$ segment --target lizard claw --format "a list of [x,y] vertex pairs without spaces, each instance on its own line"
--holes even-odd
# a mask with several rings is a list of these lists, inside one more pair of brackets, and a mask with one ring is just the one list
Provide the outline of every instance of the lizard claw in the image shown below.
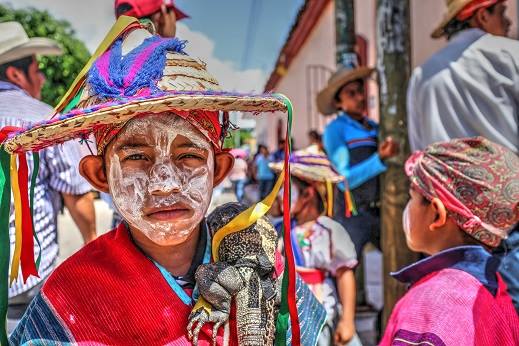
[[202,309],[195,312],[192,312],[189,318],[189,323],[187,327],[188,332],[188,336],[192,341],[195,346],[198,344],[198,336],[200,331],[203,326],[208,320],[208,315],[206,311]]
[[212,337],[213,345],[216,345],[216,341],[217,333],[219,329],[229,318],[229,314],[225,312],[213,310],[209,313],[203,309],[192,312],[189,318],[189,323],[187,327],[188,331],[188,336],[192,341],[193,345],[197,346],[198,342],[198,337],[201,330],[205,323],[214,323],[212,333]]

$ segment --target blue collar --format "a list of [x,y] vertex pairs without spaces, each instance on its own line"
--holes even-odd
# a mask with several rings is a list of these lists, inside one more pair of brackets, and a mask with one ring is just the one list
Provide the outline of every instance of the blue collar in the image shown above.
[[481,246],[461,246],[448,249],[414,263],[390,275],[403,283],[414,284],[425,276],[434,272],[449,268],[461,270],[473,276],[495,296],[497,292],[498,285],[496,273],[500,263],[499,259],[493,256],[489,253]]

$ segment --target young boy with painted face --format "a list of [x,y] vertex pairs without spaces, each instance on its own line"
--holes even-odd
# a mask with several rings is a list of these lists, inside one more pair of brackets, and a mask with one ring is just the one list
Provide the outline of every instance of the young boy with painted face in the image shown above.
[[[89,71],[77,105],[70,113],[10,137],[4,144],[5,151],[19,153],[40,148],[91,132],[95,134],[97,154],[85,157],[79,165],[80,172],[95,188],[111,194],[116,207],[124,219],[118,228],[106,234],[65,261],[47,281],[11,337],[11,343],[16,344],[47,342],[64,344],[141,345],[190,345],[188,319],[198,295],[194,274],[199,266],[211,260],[211,236],[204,218],[210,202],[213,188],[227,175],[233,164],[233,157],[221,148],[228,126],[227,117],[216,110],[263,111],[285,110],[285,104],[277,98],[267,95],[242,95],[220,91],[217,81],[207,73],[204,63],[185,54],[183,41],[153,36],[133,21],[105,53],[96,59]],[[204,324],[198,335],[198,345],[223,344],[236,345],[238,339],[235,318],[231,312],[228,325],[213,332],[211,323]],[[303,344],[312,344],[320,330],[320,322],[311,317],[300,321],[301,329],[305,328]],[[304,310],[298,300],[298,313]],[[88,300],[84,299],[83,292],[89,292]]]
[[[326,309],[327,317],[326,323],[319,337],[318,346],[345,345],[353,346],[360,345],[360,341],[355,332],[355,278],[353,270],[358,263],[354,244],[344,228],[330,217],[333,213],[333,198],[332,194],[334,184],[344,179],[333,170],[330,162],[323,152],[310,151],[306,149],[292,153],[290,157],[292,182],[291,187],[291,198],[290,213],[293,221],[292,228],[292,243],[298,273],[311,289],[314,294]],[[277,172],[282,172],[283,163],[272,163],[271,168]],[[278,202],[283,205],[282,200]]]
[[432,144],[422,152],[417,152],[406,162],[406,170],[411,180],[410,199],[403,216],[404,228],[409,249],[431,255],[391,275],[398,280],[411,285],[410,290],[397,304],[388,323],[381,345],[411,344],[416,345],[519,345],[519,319],[507,292],[506,285],[498,272],[499,260],[491,255],[488,250],[495,248],[519,220],[519,157],[511,151],[480,137],[476,137]]

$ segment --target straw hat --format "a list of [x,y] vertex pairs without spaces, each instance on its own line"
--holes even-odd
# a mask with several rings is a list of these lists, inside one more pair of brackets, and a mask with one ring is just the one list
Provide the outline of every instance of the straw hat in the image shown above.
[[[306,148],[298,151],[293,152],[290,156],[290,169],[291,175],[306,181],[326,183],[326,182],[337,183],[343,181],[345,178],[338,174],[332,167],[331,163],[323,152],[317,153]],[[282,172],[284,164],[281,160],[281,162],[270,163],[269,166],[274,172]]]
[[352,69],[346,68],[338,69],[330,78],[326,87],[318,93],[316,101],[318,110],[324,115],[330,115],[336,113],[337,111],[335,96],[340,89],[346,84],[356,80],[368,78],[375,70],[374,68],[364,67],[357,67]]
[[3,64],[36,54],[39,55],[58,55],[62,54],[62,50],[56,41],[46,38],[37,37],[29,38],[21,24],[17,22],[5,22],[0,24],[0,32],[2,33],[0,36],[0,64]]
[[[286,111],[285,102],[271,95],[253,95],[222,91],[216,79],[207,72],[205,63],[186,54],[183,50],[185,42],[176,39],[168,39],[152,35],[142,27],[129,32],[123,39],[118,40],[96,60],[88,72],[85,86],[77,96],[79,100],[77,107],[66,114],[58,116],[10,136],[4,143],[5,150],[10,153],[17,152],[34,151],[78,137],[84,138],[97,129],[107,126],[121,126],[136,115],[174,111],[244,111],[257,113],[261,112]],[[201,122],[192,124],[198,127]],[[200,125],[199,129],[203,132],[204,128]]]
[[[468,5],[475,0],[446,0],[447,11],[444,16],[441,22],[431,34],[431,37],[436,39],[440,38],[445,35],[444,29],[447,24],[452,20]],[[503,0],[490,0],[484,1],[478,1],[477,8],[483,7],[487,7],[496,3]]]

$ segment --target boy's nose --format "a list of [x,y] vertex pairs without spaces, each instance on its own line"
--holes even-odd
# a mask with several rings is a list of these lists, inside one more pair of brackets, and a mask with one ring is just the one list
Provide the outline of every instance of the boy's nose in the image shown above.
[[149,193],[156,195],[165,195],[181,191],[181,185],[179,177],[178,178],[173,169],[168,165],[164,164],[160,164],[153,167],[150,173],[150,178]]

